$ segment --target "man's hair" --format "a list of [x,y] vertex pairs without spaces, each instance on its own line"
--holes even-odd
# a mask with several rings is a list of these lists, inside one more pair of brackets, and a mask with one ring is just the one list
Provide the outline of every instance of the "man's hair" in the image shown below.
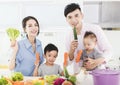
[[44,54],[46,54],[46,52],[49,52],[54,50],[58,52],[58,49],[54,44],[50,43],[44,48]]
[[80,4],[75,3],[71,3],[67,5],[64,10],[64,15],[65,17],[71,12],[77,9],[79,9],[81,12],[81,9],[79,5]]
[[90,37],[92,39],[96,39],[97,41],[97,39],[96,35],[92,32],[90,31],[86,31],[84,37],[85,38]]

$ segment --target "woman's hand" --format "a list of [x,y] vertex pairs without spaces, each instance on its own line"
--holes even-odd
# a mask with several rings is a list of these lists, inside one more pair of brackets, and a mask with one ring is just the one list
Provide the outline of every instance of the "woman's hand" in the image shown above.
[[16,64],[15,61],[16,63],[16,57],[18,49],[18,44],[15,40],[15,42],[14,46],[11,46],[12,50],[13,49],[12,53],[11,58],[9,61],[9,69],[12,70],[15,68]]
[[[14,41],[14,45],[11,45],[11,47],[15,53],[16,52],[18,51],[18,44],[16,40]],[[13,41],[10,42],[13,43]]]

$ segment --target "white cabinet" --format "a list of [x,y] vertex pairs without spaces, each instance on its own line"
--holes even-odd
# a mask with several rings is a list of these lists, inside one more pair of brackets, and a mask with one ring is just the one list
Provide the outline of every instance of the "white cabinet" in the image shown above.
[[100,20],[100,4],[102,3],[98,2],[84,2],[83,5],[83,11],[84,17],[84,21],[88,23],[97,23],[98,24]]
[[120,1],[101,1],[97,0],[99,1],[84,1],[83,5],[84,15],[84,21],[86,22],[99,24],[102,28],[120,28],[120,16],[119,12],[120,6]]

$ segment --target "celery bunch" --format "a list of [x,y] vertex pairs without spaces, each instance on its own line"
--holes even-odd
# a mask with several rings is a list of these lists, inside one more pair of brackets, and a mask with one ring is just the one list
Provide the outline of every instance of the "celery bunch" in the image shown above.
[[5,31],[7,31],[7,35],[9,36],[10,40],[16,40],[16,39],[19,35],[20,34],[19,30],[18,30],[14,28],[9,28]]

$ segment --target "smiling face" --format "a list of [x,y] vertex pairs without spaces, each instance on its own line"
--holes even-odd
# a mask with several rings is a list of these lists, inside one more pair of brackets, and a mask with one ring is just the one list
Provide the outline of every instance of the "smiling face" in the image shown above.
[[85,39],[84,37],[83,43],[84,41],[84,46],[86,50],[87,51],[91,51],[95,48],[96,44],[96,38],[91,39],[90,37],[86,37]]
[[53,65],[55,61],[58,54],[59,53],[55,50],[51,50],[53,51],[47,51],[45,55],[44,55],[46,59],[46,64],[49,65]]
[[37,36],[39,27],[37,23],[34,19],[29,19],[26,23],[25,32],[27,33],[28,37],[36,37]]
[[78,28],[81,27],[82,23],[83,15],[79,9],[77,9],[73,11],[68,14],[67,14],[66,18],[67,22],[71,25],[70,26]]

